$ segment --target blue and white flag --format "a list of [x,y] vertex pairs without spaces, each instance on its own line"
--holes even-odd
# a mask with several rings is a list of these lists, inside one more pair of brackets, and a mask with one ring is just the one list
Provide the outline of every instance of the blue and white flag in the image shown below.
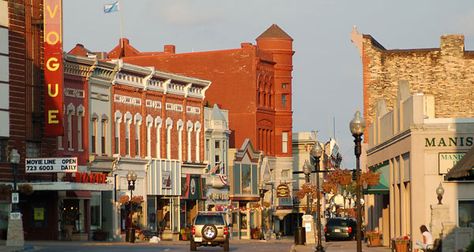
[[120,10],[119,7],[119,3],[120,2],[116,1],[110,4],[105,4],[104,7],[104,13],[110,13],[115,12]]

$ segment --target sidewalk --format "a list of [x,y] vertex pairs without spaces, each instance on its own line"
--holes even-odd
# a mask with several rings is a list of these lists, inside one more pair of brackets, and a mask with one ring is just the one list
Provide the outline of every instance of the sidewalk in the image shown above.
[[[356,250],[355,246],[353,247],[344,247],[336,243],[332,243],[328,244],[323,243],[323,246],[326,252],[338,252],[351,251],[351,252]],[[309,245],[293,245],[291,249],[290,248],[290,252],[314,252],[316,244],[311,244]],[[362,244],[362,251],[373,252],[390,252],[391,250],[390,248],[386,247],[367,247],[366,244]]]

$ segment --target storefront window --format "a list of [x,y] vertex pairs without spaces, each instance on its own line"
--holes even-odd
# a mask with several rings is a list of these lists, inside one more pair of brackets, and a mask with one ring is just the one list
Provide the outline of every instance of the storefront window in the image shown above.
[[101,193],[99,192],[91,192],[92,197],[90,203],[91,212],[90,210],[91,217],[91,230],[101,229]]
[[154,196],[148,196],[147,199],[147,205],[148,223],[148,229],[153,230],[151,231],[156,231],[156,224],[157,219],[156,212],[157,207],[156,204],[156,197]]
[[463,201],[459,201],[459,207],[458,211],[459,221],[459,227],[474,227],[474,200],[467,200]]

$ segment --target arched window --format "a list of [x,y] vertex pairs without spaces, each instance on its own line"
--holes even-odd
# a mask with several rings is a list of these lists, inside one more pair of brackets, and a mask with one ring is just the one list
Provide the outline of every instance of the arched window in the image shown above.
[[108,118],[104,113],[101,118],[101,137],[100,135],[101,142],[100,140],[101,146],[101,154],[104,155],[107,153],[106,146],[106,139],[108,123]]
[[195,125],[195,136],[196,140],[195,142],[196,144],[195,149],[196,155],[195,160],[198,164],[200,161],[200,138],[201,126],[200,122],[196,122]]
[[192,139],[191,135],[193,130],[193,126],[194,126],[192,122],[190,121],[188,121],[186,125],[187,133],[187,161],[190,162],[191,162],[192,158]]
[[146,120],[146,148],[147,158],[151,158],[151,129],[153,125],[153,121],[154,121],[152,116],[151,115],[147,115]]
[[159,159],[160,157],[161,159],[161,136],[162,120],[159,116],[155,118],[156,136],[156,155],[155,157]]
[[130,139],[131,135],[130,134],[130,129],[132,121],[132,116],[130,112],[126,112],[125,115],[125,153],[126,156],[130,157]]
[[182,140],[183,124],[184,124],[182,120],[181,119],[177,122],[178,140],[178,160],[182,160],[183,147]]
[[72,138],[73,132],[73,117],[75,114],[75,107],[72,103],[67,106],[67,147],[69,151],[73,151],[73,136]]
[[173,124],[173,123],[172,119],[168,117],[166,120],[166,127],[167,131],[166,136],[166,157],[167,159],[171,159],[171,131]]
[[92,116],[91,121],[91,141],[90,145],[91,149],[90,151],[92,154],[96,154],[97,152],[97,135],[98,119],[98,115],[94,113]]
[[134,115],[135,133],[135,142],[134,140],[135,148],[135,157],[140,157],[141,151],[141,132],[142,116],[138,113]]
[[77,108],[77,145],[78,151],[83,151],[83,123],[84,111],[84,107],[81,105],[80,104]]
[[116,154],[120,154],[120,125],[122,121],[122,114],[120,111],[116,111],[114,116],[115,124],[114,147],[114,153]]

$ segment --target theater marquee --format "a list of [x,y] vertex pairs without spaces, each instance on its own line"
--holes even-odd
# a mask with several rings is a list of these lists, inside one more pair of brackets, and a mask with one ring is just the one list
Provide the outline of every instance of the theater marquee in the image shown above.
[[63,65],[62,30],[62,0],[44,0],[44,76],[45,82],[44,86],[45,94],[45,123],[44,132],[45,136],[62,136],[63,134],[62,118],[63,112]]

